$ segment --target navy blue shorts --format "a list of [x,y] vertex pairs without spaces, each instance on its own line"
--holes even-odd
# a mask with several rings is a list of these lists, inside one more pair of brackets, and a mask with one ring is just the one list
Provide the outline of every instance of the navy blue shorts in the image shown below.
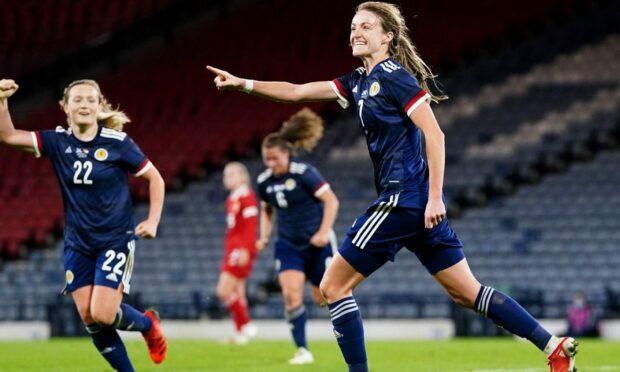
[[295,270],[304,272],[307,278],[313,285],[318,286],[328,265],[331,261],[333,254],[336,249],[335,235],[327,246],[320,248],[310,246],[304,250],[299,250],[292,246],[287,241],[278,240],[275,244],[275,259],[276,271],[279,273],[286,270]]
[[133,268],[135,245],[135,240],[131,240],[126,245],[112,249],[107,249],[101,250],[97,255],[90,255],[80,251],[70,248],[65,248],[64,253],[64,263],[66,283],[63,293],[68,293],[85,286],[90,285],[100,285],[117,289],[122,282],[124,294],[129,294],[130,290],[130,281]]
[[340,247],[339,252],[358,272],[367,277],[388,261],[393,261],[397,252],[404,247],[415,253],[420,261],[432,275],[457,263],[464,258],[461,241],[449,226],[446,218],[439,225],[429,230],[424,227],[424,215],[428,193],[405,191],[390,195],[381,195],[365,213],[357,218]]

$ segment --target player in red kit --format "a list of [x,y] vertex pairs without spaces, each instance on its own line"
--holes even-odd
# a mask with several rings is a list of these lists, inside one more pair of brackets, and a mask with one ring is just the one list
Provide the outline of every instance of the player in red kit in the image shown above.
[[237,344],[244,344],[257,335],[257,329],[250,321],[246,297],[246,280],[250,275],[256,254],[256,249],[258,218],[258,204],[254,193],[250,185],[249,173],[244,165],[238,162],[231,162],[225,166],[223,174],[223,181],[225,188],[231,192],[226,201],[226,210],[227,230],[225,242],[225,253],[223,259],[221,273],[217,287],[217,296],[228,309],[235,324],[236,333],[231,342]]

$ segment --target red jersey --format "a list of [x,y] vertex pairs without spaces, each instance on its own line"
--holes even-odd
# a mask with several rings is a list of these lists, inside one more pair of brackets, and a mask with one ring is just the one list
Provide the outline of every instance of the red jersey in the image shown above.
[[256,251],[257,232],[258,222],[258,213],[259,211],[256,196],[250,187],[244,185],[239,188],[230,194],[226,200],[226,215],[228,230],[227,228],[225,245],[227,250],[238,248],[245,248],[252,252]]

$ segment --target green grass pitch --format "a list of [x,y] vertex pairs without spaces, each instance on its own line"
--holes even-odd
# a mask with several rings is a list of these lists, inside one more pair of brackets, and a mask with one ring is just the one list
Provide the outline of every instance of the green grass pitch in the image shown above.
[[[371,372],[410,372],[423,371],[446,372],[539,372],[547,371],[545,356],[527,342],[521,342],[508,338],[478,339],[469,338],[446,341],[372,341],[367,344]],[[313,365],[289,366],[287,360],[295,351],[290,341],[255,341],[245,346],[232,346],[209,341],[170,340],[168,358],[162,365],[156,366],[151,363],[144,342],[127,341],[127,349],[137,371],[261,371],[270,372],[287,371],[316,372],[347,371],[335,341],[311,341],[310,346],[316,360]],[[0,342],[0,371],[107,371],[111,370],[95,350],[88,338],[79,338],[34,342]],[[620,371],[620,342],[616,342],[588,339],[581,339],[577,362],[578,369],[583,372]]]

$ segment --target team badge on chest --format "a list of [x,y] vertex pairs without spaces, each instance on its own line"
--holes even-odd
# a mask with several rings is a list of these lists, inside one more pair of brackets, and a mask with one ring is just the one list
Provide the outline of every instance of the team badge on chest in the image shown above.
[[108,154],[107,150],[103,149],[104,148],[100,148],[96,150],[94,155],[95,159],[99,161],[103,161],[107,159],[108,158]]
[[294,179],[290,178],[286,180],[285,184],[285,188],[287,191],[291,191],[296,188],[296,183]]
[[379,93],[380,89],[380,86],[378,82],[373,82],[369,90],[369,94],[370,96],[374,96]]

